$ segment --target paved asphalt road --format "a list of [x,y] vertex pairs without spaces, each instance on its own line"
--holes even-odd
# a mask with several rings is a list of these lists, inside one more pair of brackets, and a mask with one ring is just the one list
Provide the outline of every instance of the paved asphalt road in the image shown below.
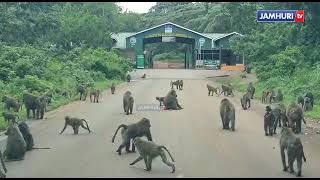
[[[103,93],[102,101],[98,103],[83,102],[77,101],[46,114],[46,119],[33,122],[31,129],[37,146],[45,147],[49,146],[53,149],[45,150],[35,150],[26,153],[25,160],[18,162],[7,162],[8,172],[6,177],[296,177],[288,173],[282,172],[282,167],[279,149],[279,128],[277,137],[264,137],[263,126],[263,106],[254,101],[252,110],[244,111],[240,108],[240,96],[230,98],[236,107],[236,132],[223,131],[219,111],[219,104],[223,97],[207,96],[206,82],[214,83],[205,78],[224,74],[220,71],[182,70],[139,70],[132,73],[133,80],[130,84],[125,83],[117,87],[115,95],[111,95],[109,90]],[[154,161],[152,167],[152,172],[144,171],[145,166],[142,160],[134,166],[128,166],[139,154],[135,153],[125,154],[125,152],[120,156],[115,152],[121,140],[119,132],[115,144],[111,143],[111,139],[118,125],[122,123],[131,123],[136,122],[143,117],[151,119],[153,139],[156,143],[165,145],[175,158],[176,173],[170,173],[171,169],[162,163],[159,157]],[[179,100],[184,109],[179,111],[138,111],[134,110],[133,115],[124,115],[122,107],[122,96],[126,90],[132,91],[135,101],[135,107],[139,104],[158,104],[154,97],[166,95],[169,90],[169,81],[178,78],[184,79],[184,87],[183,91],[177,91]],[[309,137],[302,135],[307,162],[303,164],[303,177],[320,177],[320,151],[319,136]],[[72,127],[68,127],[62,136],[58,134],[64,126],[64,115],[86,118],[93,133],[89,134],[81,128],[79,136],[73,135]],[[144,80],[139,78],[144,72],[148,77]]]

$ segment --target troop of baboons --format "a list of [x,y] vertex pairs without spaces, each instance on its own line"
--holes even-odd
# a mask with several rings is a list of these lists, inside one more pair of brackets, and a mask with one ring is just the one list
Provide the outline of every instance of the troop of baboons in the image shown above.
[[[296,159],[298,170],[296,176],[301,176],[302,159],[306,162],[304,151],[300,138],[296,137],[295,133],[301,133],[302,120],[306,124],[303,114],[303,112],[312,110],[314,101],[313,94],[309,92],[302,96],[299,96],[297,102],[293,102],[286,108],[282,102],[285,97],[280,89],[275,94],[275,90],[265,90],[262,92],[261,103],[278,103],[272,108],[269,104],[265,108],[265,113],[263,118],[264,124],[264,132],[266,136],[273,136],[276,132],[277,127],[282,127],[280,135],[280,142],[281,158],[283,165],[283,171],[288,171],[294,173],[293,164]],[[2,158],[2,153],[0,150],[0,157],[4,173],[0,170],[0,177],[6,177],[7,170],[3,162],[23,160],[26,152],[35,149],[51,149],[48,147],[34,147],[34,141],[28,125],[24,122],[18,122],[19,118],[16,114],[9,112],[12,108],[14,112],[18,112],[22,107],[22,103],[24,103],[28,118],[30,118],[30,109],[33,114],[33,118],[42,119],[46,110],[47,105],[51,103],[52,96],[52,92],[47,92],[39,96],[29,93],[23,93],[22,102],[12,97],[6,96],[2,97],[7,112],[3,112],[2,115],[9,124],[8,128],[5,134],[8,136],[6,147]],[[160,156],[164,164],[172,168],[172,173],[174,173],[176,168],[174,164],[168,161],[165,151],[170,155],[172,162],[175,162],[170,152],[165,146],[156,144],[152,139],[151,130],[151,121],[145,117],[135,123],[127,124],[120,124],[117,128],[112,138],[112,143],[114,143],[117,132],[121,129],[122,142],[116,151],[120,156],[123,147],[127,153],[134,153],[136,147],[140,156],[128,165],[133,165],[143,159],[146,167],[145,171],[151,171],[152,161],[156,157]],[[223,93],[226,97],[221,100],[220,105],[220,116],[223,130],[228,130],[235,131],[236,127],[236,112],[235,107],[229,96],[234,96],[234,89],[230,83],[226,84],[222,84],[220,88],[207,84],[208,96],[213,96],[214,92],[218,97]],[[155,98],[165,110],[181,110],[183,109],[178,102],[178,96],[174,86],[179,90],[183,90],[183,80],[170,81],[170,88],[168,93],[164,96],[158,96]],[[64,117],[64,126],[60,133],[61,135],[68,126],[71,126],[75,135],[79,134],[79,126],[91,133],[88,123],[84,118],[72,117],[68,115]],[[249,83],[246,93],[239,99],[243,110],[247,110],[252,107],[251,99],[254,99],[255,92],[255,88],[252,83]],[[128,89],[123,96],[123,110],[127,116],[133,113],[134,100],[133,93]],[[91,102],[98,103],[101,95],[100,90],[95,89],[91,89],[89,94]],[[85,101],[88,93],[88,88],[84,85],[79,85],[77,91],[80,95],[79,101]],[[116,88],[114,82],[110,88],[111,94],[115,94]],[[285,157],[285,149],[287,152],[287,157],[289,162],[287,167]],[[131,81],[131,76],[128,74],[126,78],[128,83]],[[142,79],[146,79],[146,74],[143,74]],[[144,135],[148,141],[141,139]]]
[[[305,162],[306,160],[300,138],[295,136],[295,134],[301,133],[301,126],[303,121],[306,125],[306,122],[303,115],[304,111],[309,111],[313,109],[314,98],[312,92],[307,92],[304,96],[299,96],[297,102],[291,102],[286,109],[285,105],[281,102],[284,100],[284,96],[280,88],[278,91],[266,89],[262,92],[261,101],[263,103],[271,104],[276,103],[275,107],[273,108],[268,104],[265,108],[265,113],[263,118],[264,124],[264,132],[265,136],[273,136],[276,132],[277,127],[282,127],[280,138],[281,157],[283,165],[283,170],[287,172],[287,168],[284,151],[286,150],[289,163],[290,174],[294,172],[293,167],[293,162],[297,159],[297,167],[298,171],[296,176],[301,176],[302,158]],[[225,98],[221,100],[220,107],[220,112],[223,129],[230,129],[235,132],[235,107],[229,99]],[[244,111],[251,107],[250,99],[254,99],[255,89],[252,82],[250,82],[247,88],[247,92],[241,97],[240,102]],[[215,92],[218,96],[224,93],[224,96],[234,95],[232,85],[230,84],[221,84],[222,91],[219,94],[219,88],[207,84],[208,96],[209,96]]]

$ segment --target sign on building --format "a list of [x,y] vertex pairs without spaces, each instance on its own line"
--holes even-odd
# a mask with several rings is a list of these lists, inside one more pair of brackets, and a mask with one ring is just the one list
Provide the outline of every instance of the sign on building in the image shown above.
[[196,66],[203,66],[204,64],[204,60],[196,60]]
[[162,38],[162,42],[176,42],[176,38],[174,37],[163,36]]
[[165,28],[165,33],[172,33],[172,25],[166,25]]
[[136,43],[136,38],[135,37],[131,37],[130,40],[131,47],[132,45],[133,47]]

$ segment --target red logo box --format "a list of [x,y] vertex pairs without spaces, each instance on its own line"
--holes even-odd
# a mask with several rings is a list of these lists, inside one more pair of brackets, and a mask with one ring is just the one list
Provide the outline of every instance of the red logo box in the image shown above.
[[304,14],[304,10],[297,10],[295,16],[295,22],[304,22],[304,16],[305,18]]

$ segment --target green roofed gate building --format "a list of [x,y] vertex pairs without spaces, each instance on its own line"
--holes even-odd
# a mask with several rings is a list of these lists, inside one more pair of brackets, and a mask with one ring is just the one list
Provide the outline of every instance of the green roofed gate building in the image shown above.
[[210,61],[220,61],[221,64],[232,65],[243,63],[243,58],[234,54],[230,48],[229,39],[233,36],[243,36],[237,32],[227,33],[200,33],[181,26],[170,22],[167,22],[151,28],[134,33],[123,33],[111,34],[114,41],[113,47],[119,50],[122,55],[134,63],[135,63],[137,68],[153,68],[153,61],[150,57],[152,53],[145,51],[145,45],[152,43],[168,43],[172,42],[189,44],[188,48],[186,49],[184,62],[184,66],[186,69],[195,68],[197,63],[202,63],[203,60]]

